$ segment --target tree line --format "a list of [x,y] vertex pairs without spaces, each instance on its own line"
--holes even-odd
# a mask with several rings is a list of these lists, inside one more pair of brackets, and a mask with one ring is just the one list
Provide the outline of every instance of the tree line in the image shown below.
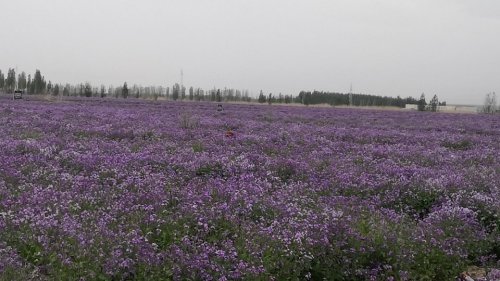
[[328,104],[334,106],[394,106],[403,108],[407,104],[417,104],[418,100],[412,97],[401,98],[400,96],[396,97],[381,96],[364,94],[327,92],[317,91],[310,92],[302,91],[297,96],[293,98],[293,102],[300,103],[307,105],[322,104]]
[[[440,102],[436,94],[428,103],[423,93],[418,100],[410,96],[403,98],[399,96],[393,97],[363,94],[314,91],[301,91],[297,96],[280,93],[276,95],[271,93],[265,94],[262,90],[256,99],[251,97],[248,90],[242,90],[227,88],[219,89],[215,88],[207,90],[200,88],[189,87],[189,90],[183,85],[176,83],[170,87],[133,85],[129,86],[126,82],[122,85],[117,87],[104,85],[94,86],[87,82],[74,85],[68,83],[64,84],[52,83],[49,79],[48,83],[38,68],[32,77],[31,73],[27,75],[24,71],[16,75],[15,69],[9,68],[6,76],[0,69],[0,91],[11,93],[17,89],[22,90],[29,94],[39,94],[74,97],[88,97],[141,98],[157,100],[159,98],[170,100],[208,101],[217,102],[256,102],[269,104],[278,103],[288,104],[297,103],[305,105],[326,104],[333,106],[390,106],[404,108],[406,104],[417,105],[418,111],[438,111],[439,106],[445,106],[446,102]],[[486,96],[485,104],[481,111],[488,113],[493,113],[497,111],[495,93],[491,93]]]

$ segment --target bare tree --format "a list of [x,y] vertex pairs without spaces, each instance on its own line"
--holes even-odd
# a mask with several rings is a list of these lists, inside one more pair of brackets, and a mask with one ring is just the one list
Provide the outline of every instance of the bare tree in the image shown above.
[[496,112],[497,104],[495,91],[487,94],[485,100],[482,110],[483,113],[494,113]]

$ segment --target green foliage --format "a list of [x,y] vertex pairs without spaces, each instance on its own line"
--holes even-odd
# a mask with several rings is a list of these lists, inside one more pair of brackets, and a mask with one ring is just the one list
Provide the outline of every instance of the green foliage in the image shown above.
[[196,226],[196,222],[193,218],[189,217],[185,217],[172,221],[170,220],[159,227],[155,228],[144,227],[142,231],[148,238],[152,243],[155,243],[160,250],[164,250],[168,249],[171,245],[180,243],[183,237],[188,236],[192,236],[196,235],[197,231]]
[[226,178],[227,176],[225,171],[222,165],[218,163],[214,164],[207,164],[197,168],[195,172],[196,176],[206,177],[209,176],[215,177]]
[[263,223],[267,225],[269,225],[278,215],[277,211],[269,207],[263,206],[265,205],[258,203],[260,204],[254,204],[249,215],[249,219],[257,223]]
[[462,140],[454,142],[452,141],[446,141],[441,145],[447,148],[453,150],[463,151],[471,149],[473,147],[473,143],[469,140]]
[[152,141],[156,139],[157,138],[154,132],[152,131],[147,131],[143,133],[142,132],[141,136],[140,136],[142,140],[147,141]]
[[292,181],[299,181],[307,179],[307,175],[302,173],[291,163],[280,163],[276,166],[275,171],[275,173],[278,178],[284,183],[288,183]]
[[463,271],[466,265],[461,257],[448,255],[443,251],[438,249],[427,244],[420,245],[415,244],[416,249],[414,259],[414,264],[410,266],[411,280],[427,280],[431,281],[436,280],[453,280],[459,272]]
[[401,196],[396,208],[400,208],[406,211],[408,215],[415,216],[422,219],[426,216],[431,212],[431,208],[437,203],[441,195],[440,191],[432,190],[427,190],[423,188],[418,187],[416,188],[407,190],[407,192]]
[[204,151],[204,148],[203,143],[199,142],[195,142],[192,146],[193,152],[198,153],[200,153]]

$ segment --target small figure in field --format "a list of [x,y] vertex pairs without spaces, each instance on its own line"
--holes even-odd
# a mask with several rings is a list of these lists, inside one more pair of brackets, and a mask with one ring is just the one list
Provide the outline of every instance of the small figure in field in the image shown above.
[[217,106],[217,110],[218,112],[222,112],[223,111],[223,107],[222,104],[218,104]]
[[231,138],[233,138],[235,136],[234,132],[230,129],[226,131],[226,137]]

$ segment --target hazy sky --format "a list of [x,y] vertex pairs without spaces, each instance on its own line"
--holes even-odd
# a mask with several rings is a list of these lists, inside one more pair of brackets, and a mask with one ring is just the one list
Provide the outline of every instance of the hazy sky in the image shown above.
[[429,100],[433,94],[450,103],[466,103],[481,104],[486,93],[493,91],[500,92],[500,0],[227,0],[45,0],[1,0],[0,68],[4,73],[11,66],[32,74],[38,67],[47,78],[57,83],[90,81],[94,84],[118,85],[124,82],[146,85],[171,85],[180,80],[180,69],[184,69],[186,85],[206,88],[225,87],[287,94],[296,94],[301,90],[317,90],[347,92],[352,81],[355,92],[394,96],[418,96],[424,91]]

